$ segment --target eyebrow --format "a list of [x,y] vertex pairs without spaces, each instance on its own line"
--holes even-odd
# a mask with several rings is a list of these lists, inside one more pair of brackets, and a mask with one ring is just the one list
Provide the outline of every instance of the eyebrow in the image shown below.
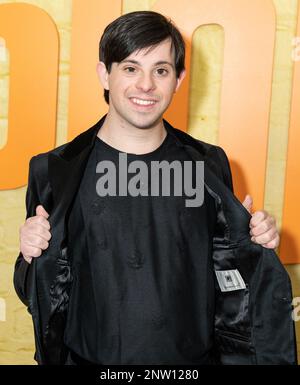
[[[119,63],[119,64],[126,63],[130,63],[135,64],[141,66],[142,66],[141,63],[135,60],[127,59],[128,60],[124,60]],[[166,64],[170,66],[174,69],[174,65],[170,62],[166,61],[159,61],[155,63],[154,66],[160,65],[164,65]]]

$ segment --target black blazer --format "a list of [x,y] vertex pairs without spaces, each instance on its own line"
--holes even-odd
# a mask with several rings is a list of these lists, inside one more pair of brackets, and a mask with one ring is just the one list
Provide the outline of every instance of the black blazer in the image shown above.
[[[176,140],[177,145],[185,149],[192,159],[205,161],[205,187],[215,200],[218,213],[217,225],[212,256],[215,270],[226,276],[228,271],[238,270],[245,285],[238,290],[222,291],[217,278],[215,288],[216,301],[215,322],[215,361],[222,364],[293,364],[297,363],[294,325],[291,317],[292,307],[292,296],[290,279],[274,251],[262,247],[251,242],[249,232],[250,215],[232,193],[232,180],[228,160],[223,150],[219,147],[196,140],[189,135],[172,127],[168,122],[164,121],[165,128]],[[50,214],[49,218],[52,237],[48,247],[40,258],[35,258],[29,265],[20,253],[15,264],[14,283],[17,294],[27,307],[33,319],[36,348],[35,358],[39,364],[64,364],[69,353],[63,343],[63,337],[72,275],[68,258],[68,216],[91,150],[98,132],[104,122],[105,116],[88,130],[76,137],[73,141],[46,153],[35,156],[30,160],[29,179],[26,200],[27,217],[35,216],[35,207],[41,203]]]

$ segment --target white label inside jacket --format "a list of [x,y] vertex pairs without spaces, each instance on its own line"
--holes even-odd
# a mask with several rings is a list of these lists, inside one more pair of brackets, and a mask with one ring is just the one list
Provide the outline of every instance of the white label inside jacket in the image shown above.
[[215,271],[218,282],[219,285],[222,292],[225,292],[238,290],[245,289],[246,287],[242,277],[237,269],[233,270]]

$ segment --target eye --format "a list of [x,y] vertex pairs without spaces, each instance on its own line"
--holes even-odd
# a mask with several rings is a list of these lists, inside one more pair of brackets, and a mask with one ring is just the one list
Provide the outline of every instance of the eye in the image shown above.
[[164,68],[160,68],[156,69],[157,74],[161,76],[164,76],[168,74],[168,70]]
[[136,70],[134,67],[130,66],[126,67],[124,69],[125,72],[130,73],[134,73]]

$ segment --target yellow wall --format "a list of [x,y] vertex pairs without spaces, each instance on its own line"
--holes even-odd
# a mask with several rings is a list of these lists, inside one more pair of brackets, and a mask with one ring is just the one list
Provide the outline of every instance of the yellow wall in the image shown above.
[[[293,66],[290,57],[292,37],[295,37],[298,0],[273,0],[276,11],[277,22],[270,124],[269,129],[269,140],[264,207],[276,216],[279,225],[281,224],[282,214],[290,107]],[[12,285],[13,265],[18,252],[18,229],[25,216],[24,200],[25,196],[25,187],[0,192],[0,364],[33,364],[33,338],[31,318],[16,296]],[[207,142],[218,143],[219,105],[219,98],[221,83],[222,56],[224,39],[222,29],[215,25],[209,25],[198,29],[194,35],[191,80],[190,96],[191,96],[188,131],[194,136]],[[32,0],[23,2],[33,4],[42,8],[53,18],[59,31],[60,45],[57,128],[56,145],[64,143],[67,138],[70,59],[72,0]],[[9,81],[9,66],[0,62],[0,148],[5,145],[7,133],[7,97]],[[123,13],[138,10],[150,9],[156,0],[123,0]],[[287,268],[292,278],[294,291],[294,296],[300,296],[300,265],[289,265]],[[196,56],[199,46],[206,66],[203,66]],[[205,95],[200,83],[204,76],[206,80]],[[0,4],[17,2],[0,0]],[[198,104],[199,97],[203,102]]]

